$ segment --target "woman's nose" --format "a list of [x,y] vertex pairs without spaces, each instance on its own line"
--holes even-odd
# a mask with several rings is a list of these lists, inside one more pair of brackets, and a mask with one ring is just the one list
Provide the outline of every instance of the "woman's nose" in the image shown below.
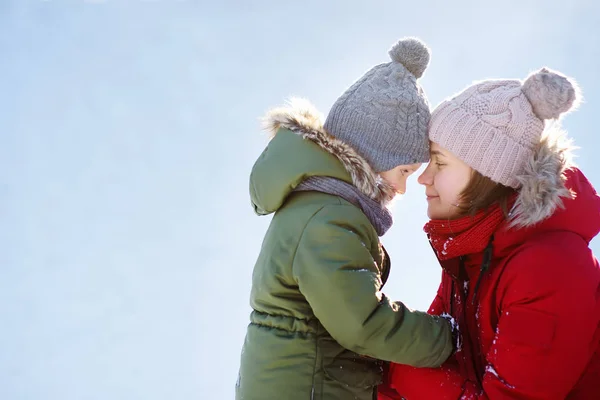
[[419,184],[426,186],[431,185],[432,179],[432,175],[430,172],[430,165],[428,165],[424,171],[419,176],[417,180]]

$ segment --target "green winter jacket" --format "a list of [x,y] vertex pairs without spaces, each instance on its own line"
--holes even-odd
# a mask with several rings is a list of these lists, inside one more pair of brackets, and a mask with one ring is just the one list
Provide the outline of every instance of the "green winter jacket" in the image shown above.
[[372,225],[360,209],[340,197],[318,192],[291,192],[301,181],[310,176],[328,176],[352,183],[372,198],[384,202],[394,194],[378,183],[377,176],[362,157],[351,148],[326,133],[316,112],[292,107],[271,111],[269,118],[274,136],[254,166],[250,180],[251,199],[257,215],[275,214],[265,237],[253,274],[251,297],[252,312],[242,353],[236,395],[237,400],[301,400],[376,399],[376,388],[382,377],[382,360],[422,367],[440,366],[453,350],[450,327],[446,320],[409,309],[401,303],[391,301],[380,291],[389,272],[389,260]]

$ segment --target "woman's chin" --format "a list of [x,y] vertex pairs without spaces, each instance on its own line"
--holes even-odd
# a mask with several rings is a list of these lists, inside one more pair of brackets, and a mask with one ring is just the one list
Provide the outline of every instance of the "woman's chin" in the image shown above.
[[459,217],[456,212],[451,211],[446,209],[442,210],[436,207],[431,204],[429,204],[427,211],[427,215],[429,219],[434,220],[450,220],[455,219]]
[[432,220],[438,219],[442,219],[438,216],[440,215],[434,211],[436,210],[431,210],[431,207],[428,207],[427,214],[428,218]]

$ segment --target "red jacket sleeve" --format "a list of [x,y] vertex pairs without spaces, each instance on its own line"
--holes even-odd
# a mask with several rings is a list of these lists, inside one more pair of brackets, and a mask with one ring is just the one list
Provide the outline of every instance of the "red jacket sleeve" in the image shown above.
[[563,252],[564,246],[576,246],[578,243],[565,243],[564,238],[560,246],[550,242],[547,246],[537,246],[524,250],[512,259],[503,274],[497,295],[501,300],[500,309],[502,313],[498,322],[495,340],[486,357],[487,365],[483,377],[481,389],[461,376],[456,368],[446,365],[439,368],[414,368],[402,365],[393,364],[389,372],[390,387],[406,399],[467,400],[508,399],[521,400],[544,399],[564,399],[577,382],[592,354],[591,346],[596,328],[600,319],[597,295],[598,280],[594,265],[570,252]]
[[564,399],[576,384],[593,354],[592,342],[600,319],[600,299],[597,292],[600,282],[597,271],[598,267],[592,259],[586,242],[579,236],[557,232],[544,235],[509,261],[498,287],[497,292],[501,314],[497,326],[496,339],[487,355],[487,365],[483,381],[483,388],[487,399]]

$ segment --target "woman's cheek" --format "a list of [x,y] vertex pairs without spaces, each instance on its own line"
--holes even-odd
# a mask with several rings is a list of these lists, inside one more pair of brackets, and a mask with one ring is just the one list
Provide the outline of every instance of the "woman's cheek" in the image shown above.
[[458,197],[458,193],[454,190],[452,182],[447,181],[449,180],[440,179],[437,183],[437,191],[439,196],[442,203],[451,204],[457,204]]
[[454,173],[447,176],[443,173],[441,176],[439,194],[443,201],[449,204],[454,205],[458,205],[461,200],[461,194],[468,183],[468,176],[464,177],[459,174]]

